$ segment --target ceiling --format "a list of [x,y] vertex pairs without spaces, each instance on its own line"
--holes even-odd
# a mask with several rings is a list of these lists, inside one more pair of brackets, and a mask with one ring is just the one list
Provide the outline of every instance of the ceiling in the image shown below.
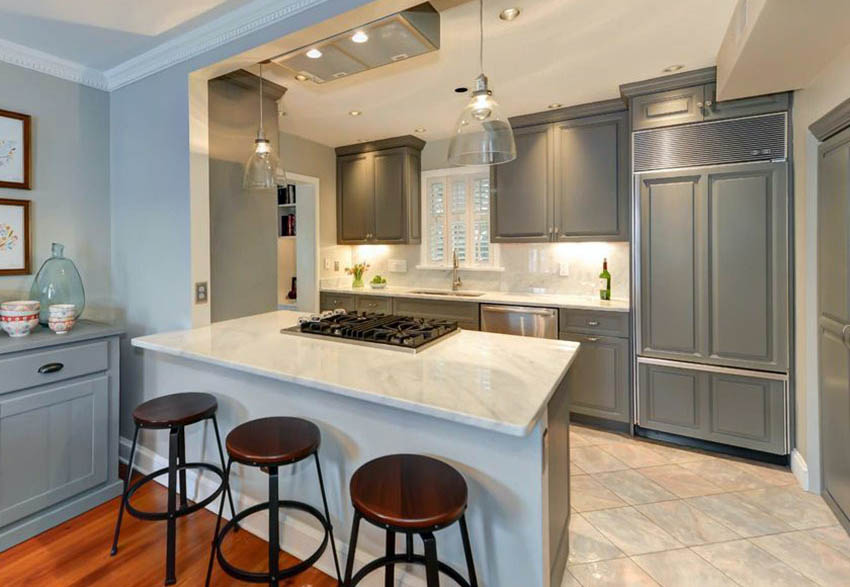
[[249,3],[250,0],[39,0],[32,1],[11,0],[0,0],[0,39],[53,55],[95,70],[108,70],[167,41]]
[[[485,0],[485,69],[495,96],[508,116],[545,110],[548,104],[572,105],[617,97],[619,84],[663,75],[662,68],[679,63],[687,70],[713,65],[737,0]],[[431,0],[441,13],[441,46],[438,51],[319,85],[295,80],[289,72],[275,68],[263,76],[289,88],[283,101],[286,115],[280,118],[280,129],[332,147],[412,133],[415,128],[426,128],[420,136],[429,141],[449,136],[467,97],[452,92],[456,86],[470,86],[478,72],[478,1]],[[521,15],[511,23],[498,19],[499,12],[509,6],[521,7]],[[350,110],[362,111],[362,116],[351,117]]]

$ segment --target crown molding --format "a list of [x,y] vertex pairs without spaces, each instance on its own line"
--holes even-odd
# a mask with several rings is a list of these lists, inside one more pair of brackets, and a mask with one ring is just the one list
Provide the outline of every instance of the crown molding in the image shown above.
[[0,61],[56,77],[101,90],[109,90],[109,85],[105,76],[102,72],[62,58],[6,40],[0,39]]
[[299,13],[324,3],[330,0],[292,0],[281,7],[281,0],[256,0],[186,33],[155,47],[108,70],[104,73],[109,91],[117,89],[211,50],[265,27],[292,17]]

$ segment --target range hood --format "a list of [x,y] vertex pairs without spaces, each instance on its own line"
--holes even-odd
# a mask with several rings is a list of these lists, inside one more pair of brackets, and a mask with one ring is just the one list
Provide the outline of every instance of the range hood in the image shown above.
[[307,80],[320,84],[392,63],[421,55],[438,49],[440,40],[440,14],[427,2],[401,12],[390,15],[272,59],[276,63]]

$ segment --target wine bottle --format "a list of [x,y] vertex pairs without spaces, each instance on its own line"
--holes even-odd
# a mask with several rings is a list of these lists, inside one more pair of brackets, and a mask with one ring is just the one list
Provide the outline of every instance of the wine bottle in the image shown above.
[[608,270],[606,257],[603,261],[603,267],[602,271],[599,275],[600,281],[600,299],[605,300],[611,300],[611,276]]

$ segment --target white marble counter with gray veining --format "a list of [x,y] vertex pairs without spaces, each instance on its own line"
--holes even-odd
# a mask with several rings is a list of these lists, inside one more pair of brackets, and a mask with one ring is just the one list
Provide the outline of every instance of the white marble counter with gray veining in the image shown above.
[[597,297],[562,294],[547,294],[470,290],[461,290],[461,293],[481,293],[481,295],[452,295],[451,291],[446,290],[443,295],[415,293],[422,290],[436,292],[441,290],[426,288],[393,286],[382,289],[373,289],[368,286],[354,289],[350,286],[321,287],[322,292],[332,293],[412,298],[419,299],[464,301],[462,302],[507,304],[514,305],[625,312],[629,311],[629,300],[623,299],[602,300]]
[[524,436],[532,429],[572,362],[579,347],[578,343],[462,330],[415,354],[400,351],[280,333],[281,329],[297,324],[300,312],[278,311],[219,323],[206,327],[134,338],[131,345],[139,348],[178,356],[338,394],[514,436]]

